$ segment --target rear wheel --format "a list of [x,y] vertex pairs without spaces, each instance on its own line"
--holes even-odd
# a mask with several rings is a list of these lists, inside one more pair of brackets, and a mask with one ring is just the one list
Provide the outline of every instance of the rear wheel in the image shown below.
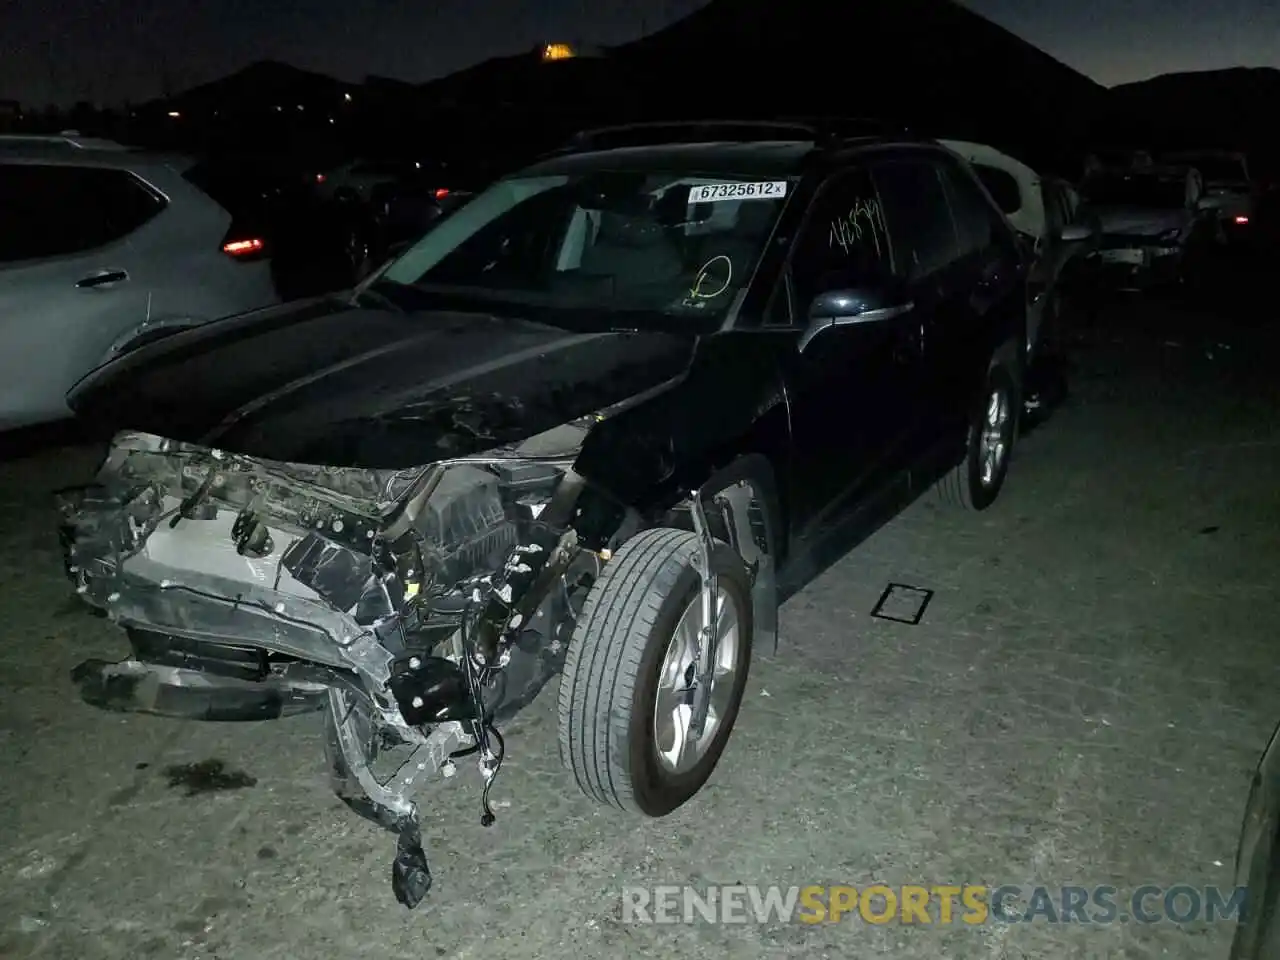
[[[661,527],[638,534],[619,549],[589,593],[569,648],[559,696],[560,757],[585,794],[598,802],[652,817],[664,816],[688,801],[706,783],[725,747],[740,706],[749,670],[752,632],[750,586],[740,558],[725,544],[716,544],[710,560],[718,584],[709,624],[703,612],[701,579],[694,564],[699,548],[697,537],[686,531]],[[713,633],[716,641],[710,671],[700,674],[697,658],[703,642]]]
[[984,510],[994,502],[1003,486],[1017,433],[1021,403],[1014,379],[1003,365],[997,363],[990,369],[980,405],[971,417],[965,457],[938,485],[939,495],[944,502],[970,510]]

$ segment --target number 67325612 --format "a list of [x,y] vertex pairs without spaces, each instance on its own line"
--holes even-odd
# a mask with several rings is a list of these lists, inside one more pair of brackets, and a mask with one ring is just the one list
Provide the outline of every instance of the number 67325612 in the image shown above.
[[756,199],[779,199],[786,196],[788,181],[768,181],[766,182],[743,182],[708,184],[691,187],[688,203],[704,203],[733,200]]

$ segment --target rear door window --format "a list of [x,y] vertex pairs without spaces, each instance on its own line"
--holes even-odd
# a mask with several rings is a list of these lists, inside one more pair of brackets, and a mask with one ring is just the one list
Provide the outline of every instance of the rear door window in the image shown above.
[[0,175],[0,224],[0,261],[9,262],[72,254],[92,250],[128,236],[159,213],[166,202],[128,171],[101,168],[35,164],[5,164]]
[[927,159],[906,158],[878,162],[871,171],[877,188],[884,220],[889,234],[896,272],[905,279],[914,280],[935,274],[958,260],[961,254],[958,236],[939,167]]
[[994,209],[974,179],[958,165],[946,164],[945,176],[953,214],[956,223],[961,256],[984,253],[993,245],[999,212]]

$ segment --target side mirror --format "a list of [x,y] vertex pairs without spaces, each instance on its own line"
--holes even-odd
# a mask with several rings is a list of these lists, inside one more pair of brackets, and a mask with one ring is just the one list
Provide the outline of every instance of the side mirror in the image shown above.
[[797,347],[802,353],[816,336],[826,330],[839,327],[886,322],[914,310],[914,303],[908,299],[905,292],[893,285],[830,290],[817,295],[810,304],[807,315],[808,325]]

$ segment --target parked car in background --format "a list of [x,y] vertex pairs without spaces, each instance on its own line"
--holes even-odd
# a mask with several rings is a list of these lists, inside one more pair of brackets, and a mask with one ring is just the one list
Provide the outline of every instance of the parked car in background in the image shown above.
[[1229,960],[1270,960],[1280,956],[1280,728],[1276,729],[1256,771],[1243,820],[1236,862],[1236,884],[1248,890],[1244,914],[1238,925]]
[[357,158],[316,174],[315,179],[317,191],[324,200],[355,201],[367,204],[371,202],[374,189],[380,185],[412,179],[422,171],[425,165],[423,160],[410,158]]
[[356,279],[344,277],[350,255],[346,219],[323,202],[296,164],[263,153],[219,152],[202,157],[182,174],[233,214],[238,222],[262,237],[269,252],[273,281],[281,298],[290,299],[331,290],[339,276],[338,286],[353,286]]
[[390,247],[414,240],[441,214],[463,200],[474,188],[470,178],[459,176],[450,165],[439,161],[405,160],[355,160],[327,173],[317,175],[316,191],[321,200],[330,204],[327,221],[342,234],[337,246],[343,251],[343,263],[339,272],[331,275],[338,281],[336,288],[352,286],[385,260]]
[[1097,220],[1102,234],[1097,249],[1088,256],[1094,279],[1136,288],[1183,281],[1187,275],[1189,252],[1207,220],[1200,203],[1203,192],[1202,178],[1194,168],[1151,167],[1141,172],[1093,174],[1080,187],[1088,213]]
[[257,223],[240,220],[216,198],[183,175],[193,166],[191,160],[125,149],[119,145],[66,137],[0,137],[0,430],[69,417],[65,393],[79,379],[102,362],[174,330],[278,302],[269,264],[270,249]]
[[[415,793],[467,755],[480,766],[482,824],[494,819],[487,799],[506,749],[498,728],[558,672],[561,758],[584,793],[599,804],[648,817],[666,816],[697,794],[719,761],[743,699],[753,647],[775,645],[778,603],[925,490],[967,510],[991,507],[1003,488],[1016,438],[1025,360],[1025,266],[1012,229],[964,162],[931,140],[839,135],[796,123],[643,125],[592,137],[484,189],[352,294],[287,305],[179,334],[95,371],[72,394],[77,411],[120,432],[94,485],[60,495],[67,572],[82,598],[126,628],[135,656],[118,664],[87,660],[74,674],[85,699],[101,707],[203,719],[257,719],[310,709],[325,710],[332,786],[352,809],[398,835],[391,880],[397,900],[414,907],[431,887]],[[409,747],[400,776],[375,778],[376,753]]]
[[1250,172],[1247,156],[1241,152],[1206,150],[1167,154],[1162,159],[1165,163],[1194,167],[1202,176],[1204,191],[1201,204],[1215,227],[1213,238],[1222,244],[1247,237],[1256,214],[1259,189]]
[[[989,145],[960,140],[942,140],[943,144],[968,162],[1021,239],[1029,263],[1027,321],[1027,348],[1029,365],[1033,368],[1042,351],[1049,352],[1055,349],[1053,328],[1061,307],[1060,282],[1069,259],[1088,250],[1089,243],[1096,239],[1096,228],[1079,221],[1080,197],[1069,183],[1059,178],[1043,176],[1025,163]],[[1039,402],[1035,391],[1029,391],[1026,398],[1033,406]]]
[[417,240],[440,219],[464,204],[494,179],[477,170],[469,170],[465,175],[455,169],[438,166],[417,171],[413,176],[379,185],[372,190],[370,206],[371,225],[367,267],[362,275],[385,262],[389,256]]
[[1093,149],[1085,158],[1082,180],[1105,174],[1125,174],[1143,171],[1151,168],[1155,162],[1153,153],[1146,149],[1130,147],[1105,147]]

